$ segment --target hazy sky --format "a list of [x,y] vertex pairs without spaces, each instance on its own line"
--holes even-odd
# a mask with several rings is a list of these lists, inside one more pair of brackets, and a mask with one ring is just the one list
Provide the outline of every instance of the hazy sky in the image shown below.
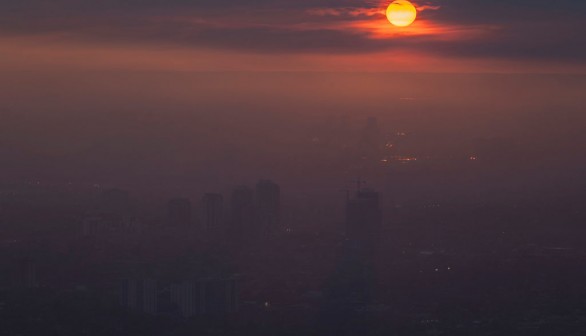
[[[391,27],[383,13],[389,2],[365,0],[238,0],[2,0],[0,4],[0,158],[4,159],[2,178],[56,178],[125,185],[159,184],[195,185],[209,183],[237,183],[262,176],[284,181],[310,181],[302,172],[313,169],[317,182],[332,171],[331,167],[314,168],[322,156],[311,152],[317,125],[349,124],[348,129],[358,131],[370,116],[377,116],[386,133],[401,130],[417,133],[416,144],[427,151],[456,151],[472,146],[480,138],[518,144],[523,162],[515,166],[568,176],[567,166],[578,171],[584,166],[583,134],[586,78],[586,0],[521,0],[499,1],[445,0],[413,1],[419,9],[419,19],[407,29]],[[185,183],[187,177],[200,180]],[[346,178],[331,177],[337,182]]]
[[582,0],[515,0],[501,1],[444,0],[414,1],[419,10],[419,18],[411,27],[399,29],[392,26],[385,19],[384,10],[390,1],[368,0],[241,0],[237,1],[215,0],[5,0],[0,3],[0,69],[43,69],[48,68],[144,70],[296,70],[463,72],[584,72],[586,68],[586,36],[584,28],[586,17],[586,2]]

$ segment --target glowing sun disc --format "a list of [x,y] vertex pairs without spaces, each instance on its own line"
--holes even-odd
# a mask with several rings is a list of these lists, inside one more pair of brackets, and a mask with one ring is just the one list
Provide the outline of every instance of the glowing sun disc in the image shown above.
[[417,16],[417,10],[414,5],[410,2],[406,0],[396,0],[388,6],[386,11],[386,15],[389,22],[396,26],[401,27],[406,27],[412,24],[415,20]]

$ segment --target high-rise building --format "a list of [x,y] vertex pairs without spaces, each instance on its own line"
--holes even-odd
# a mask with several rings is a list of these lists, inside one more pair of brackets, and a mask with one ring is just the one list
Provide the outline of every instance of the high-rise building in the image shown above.
[[177,199],[173,199],[168,202],[168,209],[167,207],[168,215],[168,224],[171,226],[189,226],[192,221],[192,211],[191,200],[183,198],[179,198]]
[[232,193],[230,201],[230,222],[234,233],[241,234],[249,233],[255,229],[255,214],[254,193],[252,189],[246,186],[239,186]]
[[258,217],[260,228],[263,232],[269,233],[277,231],[279,229],[280,219],[280,186],[269,180],[260,180],[256,186],[256,198]]
[[353,306],[358,305],[369,305],[372,301],[374,291],[376,287],[376,276],[374,259],[381,222],[380,195],[374,191],[360,188],[360,184],[355,196],[347,200],[346,207],[346,238],[334,272],[327,286],[325,304],[334,307],[345,305]]
[[371,190],[359,190],[353,199],[348,199],[346,206],[346,235],[349,240],[363,247],[373,246],[376,238],[379,233],[382,220],[382,213],[380,207],[380,194]]
[[220,194],[208,193],[203,196],[202,203],[202,221],[203,229],[208,230],[213,230],[218,229],[222,226],[223,216],[223,196]]

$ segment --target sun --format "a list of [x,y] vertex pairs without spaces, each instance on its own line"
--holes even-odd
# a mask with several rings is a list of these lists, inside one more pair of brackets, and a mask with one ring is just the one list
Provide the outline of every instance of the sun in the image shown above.
[[407,0],[396,0],[388,6],[386,11],[386,15],[389,22],[396,26],[401,27],[406,27],[412,24],[415,20],[417,16],[417,10],[411,2]]

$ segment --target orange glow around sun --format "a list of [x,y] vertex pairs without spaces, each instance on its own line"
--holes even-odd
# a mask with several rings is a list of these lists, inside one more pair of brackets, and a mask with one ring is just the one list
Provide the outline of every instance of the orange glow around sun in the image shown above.
[[412,24],[415,20],[417,16],[417,10],[414,5],[410,2],[406,0],[396,0],[388,6],[386,11],[386,15],[389,22],[396,26],[401,27],[406,27]]

